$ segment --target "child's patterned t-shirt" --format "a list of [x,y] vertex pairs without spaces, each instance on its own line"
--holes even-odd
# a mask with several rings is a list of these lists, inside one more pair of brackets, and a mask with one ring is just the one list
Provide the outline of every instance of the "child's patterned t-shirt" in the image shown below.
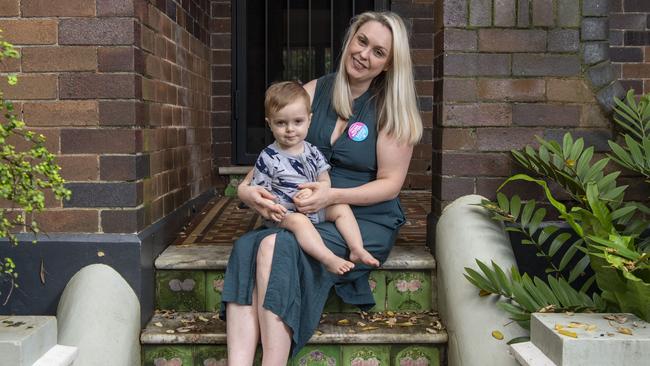
[[[298,184],[317,181],[319,175],[329,170],[330,166],[321,152],[310,143],[303,141],[304,147],[303,153],[299,155],[290,155],[281,150],[275,142],[263,149],[256,161],[251,185],[255,185],[263,187],[275,195],[279,203],[292,212],[297,212],[292,197],[299,191]],[[324,211],[307,215],[314,224],[324,221]],[[274,224],[265,222],[270,226]]]

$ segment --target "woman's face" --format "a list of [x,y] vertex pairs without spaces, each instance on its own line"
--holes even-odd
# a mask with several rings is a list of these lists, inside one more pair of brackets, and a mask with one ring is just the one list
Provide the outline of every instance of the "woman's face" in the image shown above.
[[348,46],[347,58],[345,64],[346,70],[350,81],[363,82],[369,82],[383,71],[387,70],[390,66],[392,38],[392,33],[389,28],[378,22],[374,21],[368,21],[361,26],[353,36]]

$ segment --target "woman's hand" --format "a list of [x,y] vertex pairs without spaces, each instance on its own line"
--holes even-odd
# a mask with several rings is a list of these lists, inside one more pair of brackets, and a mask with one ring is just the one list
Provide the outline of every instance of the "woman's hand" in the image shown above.
[[253,209],[266,219],[280,222],[286,213],[286,208],[276,203],[276,197],[265,189],[259,186],[254,186],[239,184],[237,193],[240,200]]
[[297,188],[302,189],[309,189],[313,192],[307,197],[303,197],[302,195],[294,197],[294,203],[298,211],[305,214],[314,213],[326,207],[330,206],[332,202],[330,182],[321,181],[319,182],[312,182],[300,184]]

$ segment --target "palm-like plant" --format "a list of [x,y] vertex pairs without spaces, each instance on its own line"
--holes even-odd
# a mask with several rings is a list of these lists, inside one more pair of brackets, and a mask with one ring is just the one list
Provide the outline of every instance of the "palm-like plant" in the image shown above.
[[[548,202],[557,212],[558,217],[569,225],[570,233],[553,224],[542,227],[546,216],[546,209],[537,207],[535,200],[523,202],[517,195],[510,199],[498,192],[497,202],[483,201],[482,206],[492,213],[494,219],[507,223],[506,230],[523,234],[525,238],[521,244],[534,245],[538,256],[547,261],[547,282],[521,274],[513,267],[510,278],[493,262],[491,268],[478,260],[480,272],[466,267],[466,278],[481,290],[482,295],[497,294],[506,298],[498,305],[508,312],[512,319],[527,328],[531,312],[568,311],[624,311],[634,313],[646,320],[650,320],[650,259],[648,254],[649,238],[642,237],[650,222],[645,217],[650,211],[643,203],[624,201],[626,185],[618,185],[619,170],[606,174],[606,168],[611,160],[644,176],[646,183],[650,183],[650,95],[643,96],[637,105],[632,90],[624,101],[617,100],[615,121],[627,132],[622,135],[623,146],[611,141],[612,154],[593,163],[594,149],[590,147],[585,148],[583,139],[574,140],[568,132],[561,143],[537,138],[541,146],[536,150],[530,147],[512,153],[517,162],[543,179],[539,179],[527,174],[517,174],[506,180],[502,186],[514,181],[530,181],[542,187]],[[556,199],[546,181],[553,182],[566,191],[573,201],[571,209]],[[571,286],[585,270],[590,265],[595,274],[579,290]],[[595,280],[599,291],[590,296],[586,292]]]

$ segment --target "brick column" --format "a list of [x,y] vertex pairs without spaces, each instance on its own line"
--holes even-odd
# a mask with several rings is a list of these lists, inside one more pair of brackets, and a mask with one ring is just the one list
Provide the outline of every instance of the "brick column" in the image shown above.
[[[586,144],[595,145],[597,151],[604,152],[607,148],[606,140],[612,136],[606,111],[611,108],[613,96],[623,93],[620,84],[616,82],[608,56],[607,27],[607,0],[438,0],[435,5],[437,19],[435,63],[436,68],[435,89],[442,92],[435,95],[435,123],[433,149],[433,211],[435,217],[445,205],[459,196],[475,193],[492,198],[498,186],[517,169],[513,164],[509,151],[530,144],[535,145],[535,135],[558,140],[569,130],[575,137],[584,137]],[[539,196],[538,190],[522,188],[519,184],[518,194]]]
[[638,0],[611,0],[609,8],[609,30],[610,55],[616,77],[620,79],[621,83],[625,89],[634,89],[637,94],[646,94],[650,92],[650,1]]

